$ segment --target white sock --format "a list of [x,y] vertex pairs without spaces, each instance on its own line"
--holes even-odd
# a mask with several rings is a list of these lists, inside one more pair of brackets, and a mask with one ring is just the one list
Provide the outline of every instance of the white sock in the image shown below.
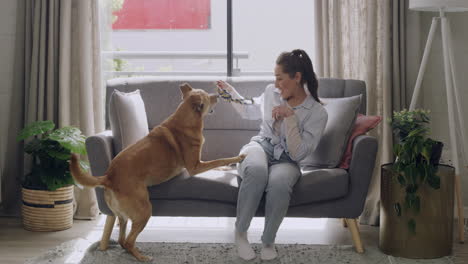
[[275,259],[278,255],[275,247],[274,244],[263,244],[263,248],[261,250],[261,259],[264,260],[270,260]]
[[235,242],[236,244],[239,257],[245,260],[251,260],[255,258],[256,257],[255,253],[250,244],[247,238],[247,232],[238,232],[236,229],[235,234]]

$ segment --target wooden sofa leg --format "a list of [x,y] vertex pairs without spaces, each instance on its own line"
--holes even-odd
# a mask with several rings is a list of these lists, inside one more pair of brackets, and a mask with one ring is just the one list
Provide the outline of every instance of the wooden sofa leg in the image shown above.
[[348,226],[345,218],[342,218],[342,224],[344,228],[347,228]]
[[106,219],[106,223],[105,224],[103,233],[100,244],[100,250],[106,250],[108,247],[109,240],[115,223],[116,218],[117,217],[108,215]]
[[363,248],[359,232],[358,225],[356,219],[346,219],[345,221],[347,222],[349,229],[351,233],[354,244],[357,252],[360,253],[364,253],[364,248]]

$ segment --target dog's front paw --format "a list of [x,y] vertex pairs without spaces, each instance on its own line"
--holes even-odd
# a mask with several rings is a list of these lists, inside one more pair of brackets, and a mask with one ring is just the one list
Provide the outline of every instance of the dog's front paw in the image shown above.
[[245,158],[247,155],[245,154],[241,154],[236,158],[238,158],[238,162],[242,162]]

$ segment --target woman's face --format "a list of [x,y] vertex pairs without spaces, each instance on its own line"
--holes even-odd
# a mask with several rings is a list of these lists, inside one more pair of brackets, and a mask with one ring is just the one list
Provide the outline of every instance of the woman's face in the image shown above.
[[275,72],[275,86],[280,90],[281,96],[283,99],[287,100],[294,95],[295,91],[298,87],[297,72],[295,77],[291,78],[287,73],[283,72],[283,69],[281,65],[276,65],[274,72]]

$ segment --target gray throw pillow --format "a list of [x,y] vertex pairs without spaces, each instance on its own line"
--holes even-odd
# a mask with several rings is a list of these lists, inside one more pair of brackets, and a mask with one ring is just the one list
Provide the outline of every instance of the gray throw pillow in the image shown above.
[[114,141],[114,148],[117,153],[130,145],[135,143],[149,133],[147,116],[144,103],[140,94],[140,90],[136,90],[130,93],[126,93],[115,90],[110,97],[109,109],[111,129],[113,133]]
[[358,113],[361,101],[361,95],[356,96],[340,98],[320,98],[328,114],[328,120],[321,139],[315,151],[311,153],[308,157],[301,161],[300,165],[306,167],[310,166],[313,167],[336,168],[339,164],[346,148],[346,144],[353,128],[354,123]]

